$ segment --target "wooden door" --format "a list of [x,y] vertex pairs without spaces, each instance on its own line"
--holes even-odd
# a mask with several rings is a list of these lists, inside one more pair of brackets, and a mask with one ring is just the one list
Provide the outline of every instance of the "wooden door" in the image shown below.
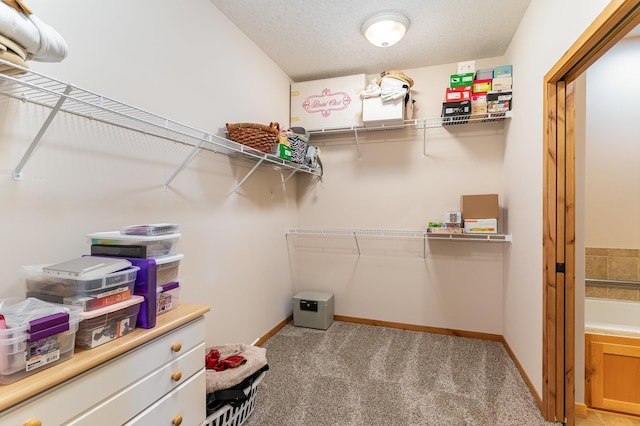
[[544,77],[544,93],[543,222],[543,370],[542,409],[545,419],[551,421],[563,421],[572,426],[575,421],[575,244],[575,149],[573,81],[640,22],[640,0],[613,0]]

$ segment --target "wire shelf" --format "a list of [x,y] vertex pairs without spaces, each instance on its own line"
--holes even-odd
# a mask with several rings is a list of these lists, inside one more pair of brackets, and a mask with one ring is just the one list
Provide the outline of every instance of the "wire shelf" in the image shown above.
[[512,118],[512,111],[505,112],[470,115],[466,116],[448,117],[435,117],[406,120],[401,124],[389,125],[381,124],[373,126],[354,126],[316,129],[308,131],[311,135],[334,134],[342,134],[362,132],[379,131],[399,129],[415,129],[420,130],[438,128],[446,126],[457,125],[480,123],[497,122]]
[[[79,116],[186,145],[199,149],[205,149],[224,154],[271,165],[277,168],[320,176],[322,171],[305,165],[291,162],[270,154],[266,154],[222,137],[135,107],[96,93],[13,64],[0,59],[0,63],[11,68],[0,75],[0,94],[49,108],[53,111],[32,143],[36,145],[55,114],[59,111]],[[20,177],[22,168],[35,147],[34,145],[25,155],[13,174],[16,179]],[[194,151],[188,156],[193,157]],[[183,163],[177,173],[185,164]]]
[[359,228],[323,228],[302,227],[298,228],[286,228],[285,233],[286,237],[292,239],[297,249],[304,250],[316,250],[336,252],[351,252],[361,255],[365,254],[372,255],[405,255],[426,257],[426,240],[433,240],[496,242],[506,243],[512,241],[511,235],[497,234],[437,234],[429,233],[424,230],[383,229]]

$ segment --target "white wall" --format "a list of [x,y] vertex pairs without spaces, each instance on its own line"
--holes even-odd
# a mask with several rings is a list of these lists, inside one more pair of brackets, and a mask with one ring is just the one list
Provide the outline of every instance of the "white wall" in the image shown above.
[[533,0],[530,5],[506,53],[507,62],[512,63],[514,68],[514,85],[517,95],[514,105],[514,117],[507,133],[504,174],[504,202],[509,214],[509,228],[513,235],[513,242],[508,249],[505,262],[504,309],[504,336],[540,395],[542,388],[542,304],[543,300],[542,255],[542,203],[543,77],[605,7],[608,2],[601,0],[555,2],[551,0]]
[[637,249],[640,245],[640,229],[632,224],[632,218],[640,218],[640,147],[637,136],[640,132],[640,121],[634,118],[637,108],[636,97],[640,90],[640,78],[617,78],[640,68],[640,36],[621,40],[612,49],[589,68],[587,75],[588,98],[586,151],[586,247],[600,247]]
[[[336,313],[340,314],[503,334],[539,392],[542,387],[542,77],[607,4],[604,0],[554,2],[550,0],[534,0],[504,57],[478,62],[479,66],[514,64],[515,116],[506,126],[506,143],[499,126],[491,125],[467,132],[456,129],[429,132],[426,156],[422,156],[422,136],[391,133],[366,137],[360,161],[352,144],[323,146],[326,177],[318,184],[305,177],[299,180],[299,210],[296,206],[296,181],[288,181],[286,192],[269,193],[281,177],[267,168],[252,176],[237,195],[231,193],[234,184],[252,165],[209,153],[201,153],[164,193],[160,187],[187,153],[183,147],[73,117],[59,116],[24,171],[25,181],[13,181],[10,174],[49,111],[16,102],[2,103],[0,135],[0,189],[5,236],[1,251],[4,268],[0,297],[19,296],[23,290],[19,272],[21,265],[59,261],[88,251],[85,233],[115,229],[132,223],[167,221],[180,223],[183,235],[178,248],[186,256],[180,271],[185,283],[182,299],[210,304],[214,310],[207,318],[208,343],[254,340],[290,313],[290,295],[305,286],[321,286],[336,292]],[[29,64],[38,71],[215,133],[225,122],[288,120],[288,78],[207,1],[80,2],[32,0],[29,4],[41,18],[58,29],[69,42],[71,54],[62,64]],[[304,268],[290,268],[283,229],[291,225],[421,229],[425,223],[458,206],[459,194],[499,192],[509,232],[515,236],[512,245],[429,244],[427,261],[405,257],[389,270],[374,259],[344,257],[333,267],[331,255],[322,261],[326,269],[315,267],[301,280]],[[416,82],[417,116],[437,115],[451,65],[416,70],[405,70]],[[322,257],[312,253],[298,265],[306,266]]]
[[[184,284],[181,300],[209,304],[213,311],[207,315],[207,343],[248,342],[264,334],[289,314],[292,289],[283,229],[296,221],[296,178],[288,181],[286,191],[270,191],[280,183],[280,173],[264,167],[250,177],[237,194],[232,193],[234,186],[254,164],[207,151],[199,154],[165,191],[161,188],[189,151],[187,147],[60,113],[23,171],[24,181],[12,180],[12,172],[48,114],[46,109],[2,98],[0,120],[0,216],[5,226],[1,252],[3,269],[0,297],[25,295],[20,274],[21,265],[57,262],[88,253],[87,233],[114,230],[136,223],[177,222],[183,231],[177,250],[185,255],[179,272]],[[69,45],[69,57],[59,64],[28,63],[34,70],[215,134],[227,122],[251,121],[262,123],[288,120],[289,78],[208,1],[57,1],[32,0],[29,5],[38,16],[61,33]]]
[[[427,131],[426,154],[422,131],[408,130],[360,133],[360,159],[352,135],[314,141],[321,146],[325,175],[320,184],[306,185],[300,180],[298,221],[301,226],[314,227],[420,230],[431,220],[443,221],[444,211],[459,210],[461,194],[503,193],[504,128],[509,126],[509,121],[432,129]],[[472,242],[428,241],[423,259],[422,244],[408,255],[378,255],[366,250],[358,257],[354,250],[345,254],[344,242],[329,238],[314,248],[304,241],[304,250],[294,250],[294,288],[334,292],[336,314],[395,322],[498,334],[502,334],[502,278],[504,245]],[[457,63],[403,71],[414,80],[415,117],[439,117],[450,75],[456,72]],[[504,65],[503,57],[477,60],[476,68]],[[394,242],[372,242],[375,250],[393,250]]]

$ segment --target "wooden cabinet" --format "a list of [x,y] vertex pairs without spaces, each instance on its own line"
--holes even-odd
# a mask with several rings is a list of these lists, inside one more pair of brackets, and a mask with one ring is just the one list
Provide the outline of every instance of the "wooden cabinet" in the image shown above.
[[[164,332],[137,329],[133,334],[137,333],[140,338],[151,332],[154,337],[111,358],[102,359],[101,348],[106,348],[108,354],[111,344],[127,338],[126,336],[92,350],[81,351],[68,361],[48,370],[54,378],[66,367],[72,368],[76,355],[82,363],[89,356],[95,357],[93,366],[85,371],[67,378],[44,392],[25,399],[12,407],[0,412],[0,424],[15,425],[75,425],[108,426],[125,424],[138,425],[179,424],[192,425],[201,424],[206,416],[206,385],[204,364],[205,346],[205,320],[201,313],[183,324],[177,322],[165,327]],[[164,316],[180,311],[180,307]],[[20,386],[20,381],[14,384]]]
[[587,358],[586,367],[586,382],[587,404],[589,407],[640,415],[640,339],[616,336],[586,334],[586,345]]

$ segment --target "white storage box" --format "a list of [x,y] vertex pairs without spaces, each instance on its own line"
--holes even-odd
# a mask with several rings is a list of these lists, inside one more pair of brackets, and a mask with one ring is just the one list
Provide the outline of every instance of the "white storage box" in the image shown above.
[[0,299],[0,310],[4,318],[0,323],[0,384],[6,384],[11,383],[56,364],[71,358],[73,354],[74,345],[82,308],[78,306],[66,306],[54,304],[33,298],[22,299],[16,298]]
[[175,254],[176,246],[181,234],[177,233],[151,236],[131,235],[123,234],[119,231],[113,231],[109,232],[99,232],[86,235],[91,244],[120,245],[141,245],[146,246],[146,258],[156,258],[167,255]]
[[82,321],[77,332],[76,346],[87,349],[93,348],[130,333],[135,329],[140,305],[145,298],[135,295],[125,301],[109,306],[88,312],[81,313]]
[[157,287],[156,314],[159,315],[167,312],[174,309],[178,306],[179,300],[179,294],[181,283],[177,281],[175,282],[171,282]]
[[488,218],[484,219],[464,219],[464,232],[471,234],[497,234],[498,230],[498,220],[493,218]]
[[404,98],[384,103],[380,97],[375,97],[373,98],[368,98],[363,100],[363,123],[365,127],[386,126],[402,125],[404,123],[405,115]]
[[356,75],[295,83],[291,84],[290,126],[298,126],[303,127],[307,130],[315,130],[333,128],[341,128],[362,125],[362,103],[360,97],[366,86],[366,77],[364,73]]

